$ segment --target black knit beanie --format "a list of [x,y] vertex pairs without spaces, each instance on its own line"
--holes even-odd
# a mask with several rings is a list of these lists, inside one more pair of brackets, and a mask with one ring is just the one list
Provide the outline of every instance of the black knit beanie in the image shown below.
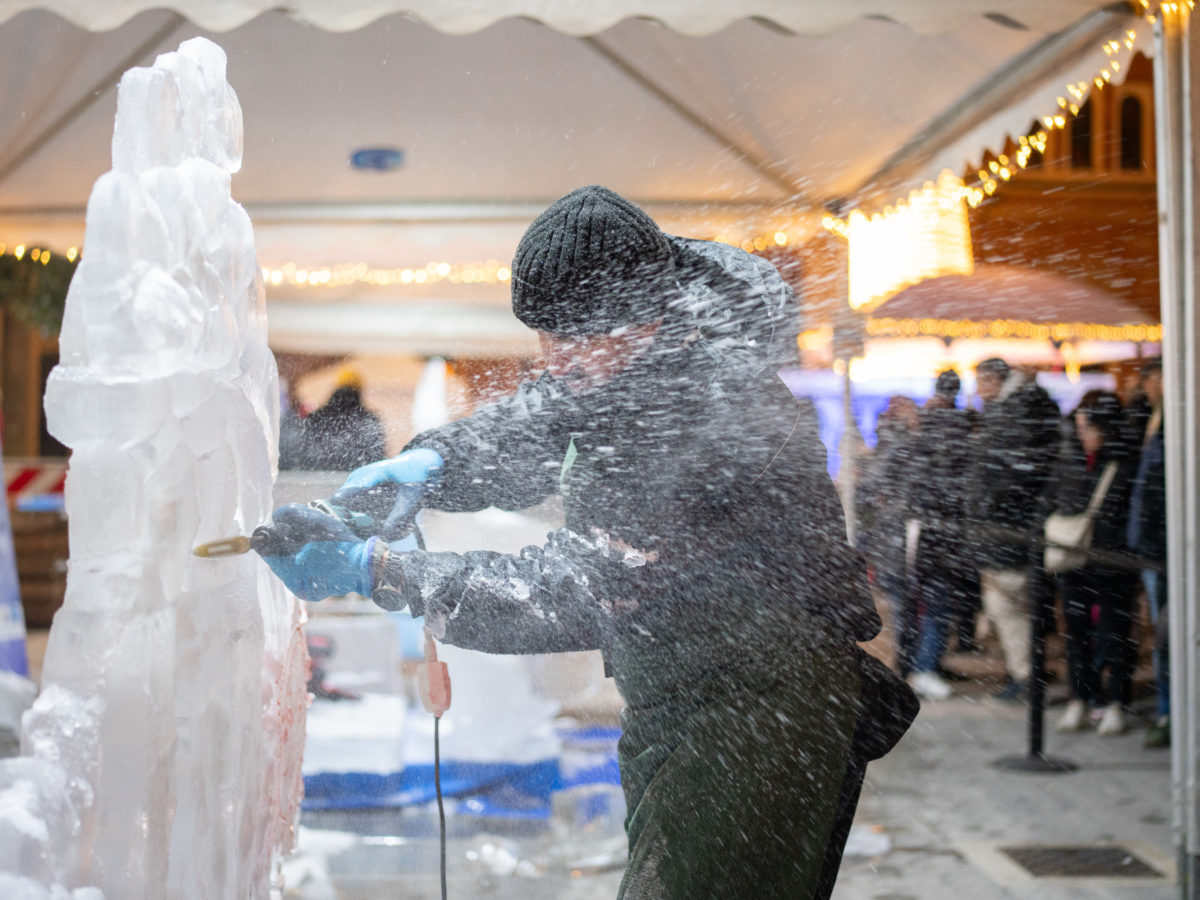
[[679,292],[675,285],[673,253],[665,235],[642,209],[609,189],[589,185],[565,195],[538,216],[524,234],[514,256],[511,272],[512,309],[516,317],[531,328],[561,334],[580,335],[603,334],[622,326],[646,324],[662,317],[668,301]]

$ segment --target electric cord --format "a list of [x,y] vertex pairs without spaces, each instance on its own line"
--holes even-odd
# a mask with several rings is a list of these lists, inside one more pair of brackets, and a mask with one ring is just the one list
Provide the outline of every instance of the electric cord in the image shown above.
[[447,900],[446,852],[446,826],[442,792],[440,778],[440,744],[439,733],[440,717],[435,715],[434,734],[434,769],[435,787],[439,818],[440,846],[440,862],[441,896],[442,900]]

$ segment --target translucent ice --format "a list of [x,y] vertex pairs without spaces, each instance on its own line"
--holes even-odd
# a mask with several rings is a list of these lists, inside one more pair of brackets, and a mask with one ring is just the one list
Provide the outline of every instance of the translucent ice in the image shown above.
[[[177,52],[160,55],[151,69],[132,69],[122,80],[113,140],[113,166],[115,170],[142,171],[161,166],[176,166],[191,158],[200,158],[233,173],[240,168],[242,151],[242,119],[240,105],[232,88],[226,81],[226,56],[218,46],[202,38],[183,42]],[[170,130],[162,128],[162,122],[172,122]]]
[[230,175],[241,163],[241,114],[218,46],[198,38],[121,79],[111,172],[99,178],[89,201],[84,258],[70,288],[60,341],[61,359],[46,388],[49,429],[74,451],[66,488],[70,538],[67,596],[52,628],[43,671],[44,692],[24,718],[23,757],[0,764],[0,896],[39,898],[267,897],[279,855],[290,848],[300,798],[307,669],[299,605],[272,578],[255,555],[205,561],[190,555],[197,543],[247,531],[270,517],[279,393],[274,361],[267,347],[264,304],[249,218],[230,196]]
[[412,423],[414,433],[419,433],[446,423],[451,418],[448,409],[446,367],[445,360],[434,357],[427,362],[416,388],[412,410]]

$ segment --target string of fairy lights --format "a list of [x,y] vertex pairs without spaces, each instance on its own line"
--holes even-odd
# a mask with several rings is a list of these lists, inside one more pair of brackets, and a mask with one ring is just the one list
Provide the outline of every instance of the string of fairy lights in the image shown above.
[[[357,261],[317,267],[299,266],[292,262],[263,268],[264,282],[270,286],[309,287],[389,286],[428,285],[446,282],[453,284],[504,284],[512,277],[509,267],[496,259],[468,262],[431,261],[421,265],[405,267],[380,267]],[[1108,40],[1101,47],[1107,58],[1091,80],[1068,84],[1057,100],[1058,109],[1040,119],[1038,127],[1017,138],[1014,154],[1001,153],[977,168],[974,179],[957,189],[956,198],[974,208],[1031,165],[1034,152],[1045,153],[1051,132],[1065,130],[1071,120],[1081,112],[1091,89],[1101,90],[1118,76],[1122,65],[1115,57],[1122,46],[1132,50],[1138,33],[1130,28],[1121,38]],[[752,252],[787,247],[797,236],[782,229],[739,239],[719,232],[712,239]],[[1177,15],[1195,7],[1195,0],[1153,3],[1149,0],[1136,0],[1149,24],[1156,22],[1159,16]],[[19,260],[27,254],[32,261],[48,264],[52,251],[25,243],[9,247],[0,242],[0,256],[10,253]],[[826,230],[845,239],[849,235],[849,219],[826,214],[821,223]],[[882,215],[900,215],[911,200],[901,199],[885,209]],[[70,247],[64,256],[73,263],[82,254],[79,247]]]
[[[1129,29],[1119,38],[1107,40],[1100,46],[1105,58],[1091,79],[1067,84],[1057,100],[1057,109],[1042,117],[1028,132],[1016,138],[1013,153],[986,154],[973,179],[964,183],[945,171],[936,186],[930,183],[871,217],[856,209],[844,218],[827,214],[821,223],[825,229],[850,243],[850,307],[867,314],[899,289],[928,277],[972,271],[969,230],[964,235],[965,217],[947,208],[976,208],[1034,162],[1034,154],[1046,153],[1052,132],[1065,130],[1084,109],[1090,93],[1110,85],[1122,70],[1121,50],[1133,51],[1137,38],[1137,30]],[[867,317],[863,323],[865,336],[910,338],[926,336],[947,339],[1031,339],[1056,341],[1066,349],[1079,341],[1161,342],[1162,326],[1142,324],[1110,326],[1079,322],[1040,323],[1010,320],[895,319]],[[908,260],[914,249],[902,246],[912,233],[923,229],[927,232],[920,272],[906,271],[903,259],[890,260],[895,273],[886,272],[889,254]],[[1152,9],[1149,0],[1138,0],[1146,20],[1153,24],[1159,16],[1179,15],[1194,8],[1194,0],[1160,3]],[[831,337],[814,331],[801,335],[801,349],[826,348]],[[856,298],[856,249],[859,257],[870,256],[869,267],[859,266]],[[860,283],[869,280],[877,282],[864,289]]]
[[1162,326],[1153,324],[1108,325],[1080,322],[1039,323],[1022,320],[1002,319],[983,321],[929,318],[909,319],[880,317],[866,319],[865,334],[871,337],[933,337],[955,339],[1028,339],[1061,342],[1095,341],[1114,342],[1160,342],[1162,337]]
[[[1100,90],[1112,82],[1121,70],[1120,61],[1114,57],[1123,46],[1132,51],[1137,38],[1137,31],[1129,28],[1121,39],[1109,39],[1100,47],[1107,58],[1090,81],[1084,80],[1066,85],[1063,94],[1057,97],[1057,110],[1040,118],[1038,126],[1017,137],[1014,154],[1001,153],[981,165],[975,172],[975,180],[960,187],[956,197],[974,208],[993,195],[1006,183],[1028,168],[1035,152],[1045,154],[1051,132],[1065,130],[1071,120],[1080,114],[1092,89]],[[849,219],[828,215],[821,222],[825,229],[843,238],[849,236]],[[899,200],[884,210],[883,216],[899,214],[908,204],[908,200]],[[1162,3],[1162,9],[1170,13],[1185,5],[1190,9],[1194,7],[1194,0],[1185,0],[1185,3]],[[1156,21],[1156,14],[1149,11],[1149,0],[1140,0],[1149,22]]]
[[389,268],[373,267],[364,263],[344,264],[327,267],[308,269],[289,263],[279,267],[263,267],[263,281],[268,285],[279,286],[343,287],[359,284],[382,287],[416,285],[429,285],[445,282],[453,284],[484,284],[507,283],[511,277],[511,269],[494,258],[482,262],[452,263],[445,261],[432,261],[421,267],[403,267]]
[[[1100,48],[1107,58],[1091,79],[1065,85],[1064,93],[1056,98],[1058,109],[1040,118],[1038,126],[1016,139],[1016,150],[1012,156],[1002,153],[979,166],[974,182],[963,185],[959,195],[973,209],[1031,164],[1034,152],[1045,153],[1051,132],[1066,130],[1070,120],[1080,115],[1091,89],[1101,90],[1113,82],[1121,70],[1121,63],[1116,57],[1122,46],[1131,51],[1137,39],[1137,30],[1128,28],[1122,37],[1106,40]],[[1195,0],[1152,4],[1150,0],[1136,0],[1147,22],[1154,25],[1159,16],[1180,15],[1186,8],[1189,12],[1195,9]],[[843,238],[848,236],[848,219],[825,215],[822,221],[823,227]],[[903,208],[907,201],[899,200],[887,209],[896,210]]]
[[[18,260],[24,259],[27,254],[32,262],[48,265],[52,257],[52,250],[36,247],[29,247],[22,242],[11,247],[11,255]],[[72,247],[64,254],[68,261],[73,262],[80,256],[79,248]],[[10,252],[5,243],[0,243],[0,258]]]

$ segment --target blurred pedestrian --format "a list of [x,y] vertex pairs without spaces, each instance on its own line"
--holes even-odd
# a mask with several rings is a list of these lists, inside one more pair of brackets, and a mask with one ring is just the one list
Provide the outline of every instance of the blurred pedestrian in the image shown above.
[[386,456],[386,441],[380,417],[363,406],[362,395],[363,383],[358,371],[348,367],[339,371],[335,389],[326,404],[313,412],[304,421],[302,463],[298,468],[325,471],[347,471],[362,466]]
[[867,459],[857,493],[860,526],[858,538],[859,546],[871,564],[876,585],[888,600],[894,647],[894,669],[903,678],[912,672],[919,631],[916,599],[908,584],[908,524],[912,519],[912,481],[920,416],[916,403],[909,397],[898,395],[890,398],[876,425],[877,444]]
[[962,526],[970,466],[971,423],[967,413],[954,404],[962,383],[957,373],[949,369],[938,376],[934,395],[920,412],[919,434],[910,472],[910,514],[918,524],[907,529],[910,536],[918,536],[909,571],[909,587],[918,605],[918,640],[909,683],[916,693],[928,699],[943,699],[951,695],[950,681],[956,676],[942,667],[951,621],[957,610],[969,603],[966,572],[974,565]]
[[1161,357],[1146,362],[1141,371],[1140,393],[1145,400],[1144,426],[1140,431],[1140,458],[1132,489],[1126,538],[1130,551],[1157,565],[1143,569],[1141,573],[1150,618],[1155,628],[1153,658],[1157,698],[1155,723],[1147,732],[1144,743],[1149,749],[1170,747],[1169,619],[1166,573],[1166,522],[1165,451],[1163,425],[1163,382]]
[[1015,702],[1025,698],[1031,670],[1030,643],[1030,598],[1033,530],[1040,526],[1042,505],[1058,450],[1060,413],[1054,402],[1033,377],[995,357],[980,362],[976,368],[977,387],[983,406],[973,450],[969,511],[969,539],[977,562],[983,610],[995,628],[1005,656],[1008,683],[993,696],[1000,700]]
[[[1064,611],[1070,698],[1056,729],[1063,732],[1078,731],[1088,725],[1089,705],[1102,712],[1098,732],[1105,736],[1121,734],[1126,728],[1124,709],[1131,699],[1132,672],[1136,661],[1136,645],[1130,640],[1132,612],[1138,589],[1138,572],[1089,559],[1084,565],[1057,574]],[[1073,414],[1054,474],[1053,512],[1074,517],[1093,507],[1091,550],[1118,554],[1125,549],[1130,493],[1137,465],[1136,441],[1118,398],[1112,391],[1089,390]]]
[[280,381],[280,411],[278,465],[280,470],[300,469],[305,466],[304,431],[304,422],[293,394],[285,381]]

